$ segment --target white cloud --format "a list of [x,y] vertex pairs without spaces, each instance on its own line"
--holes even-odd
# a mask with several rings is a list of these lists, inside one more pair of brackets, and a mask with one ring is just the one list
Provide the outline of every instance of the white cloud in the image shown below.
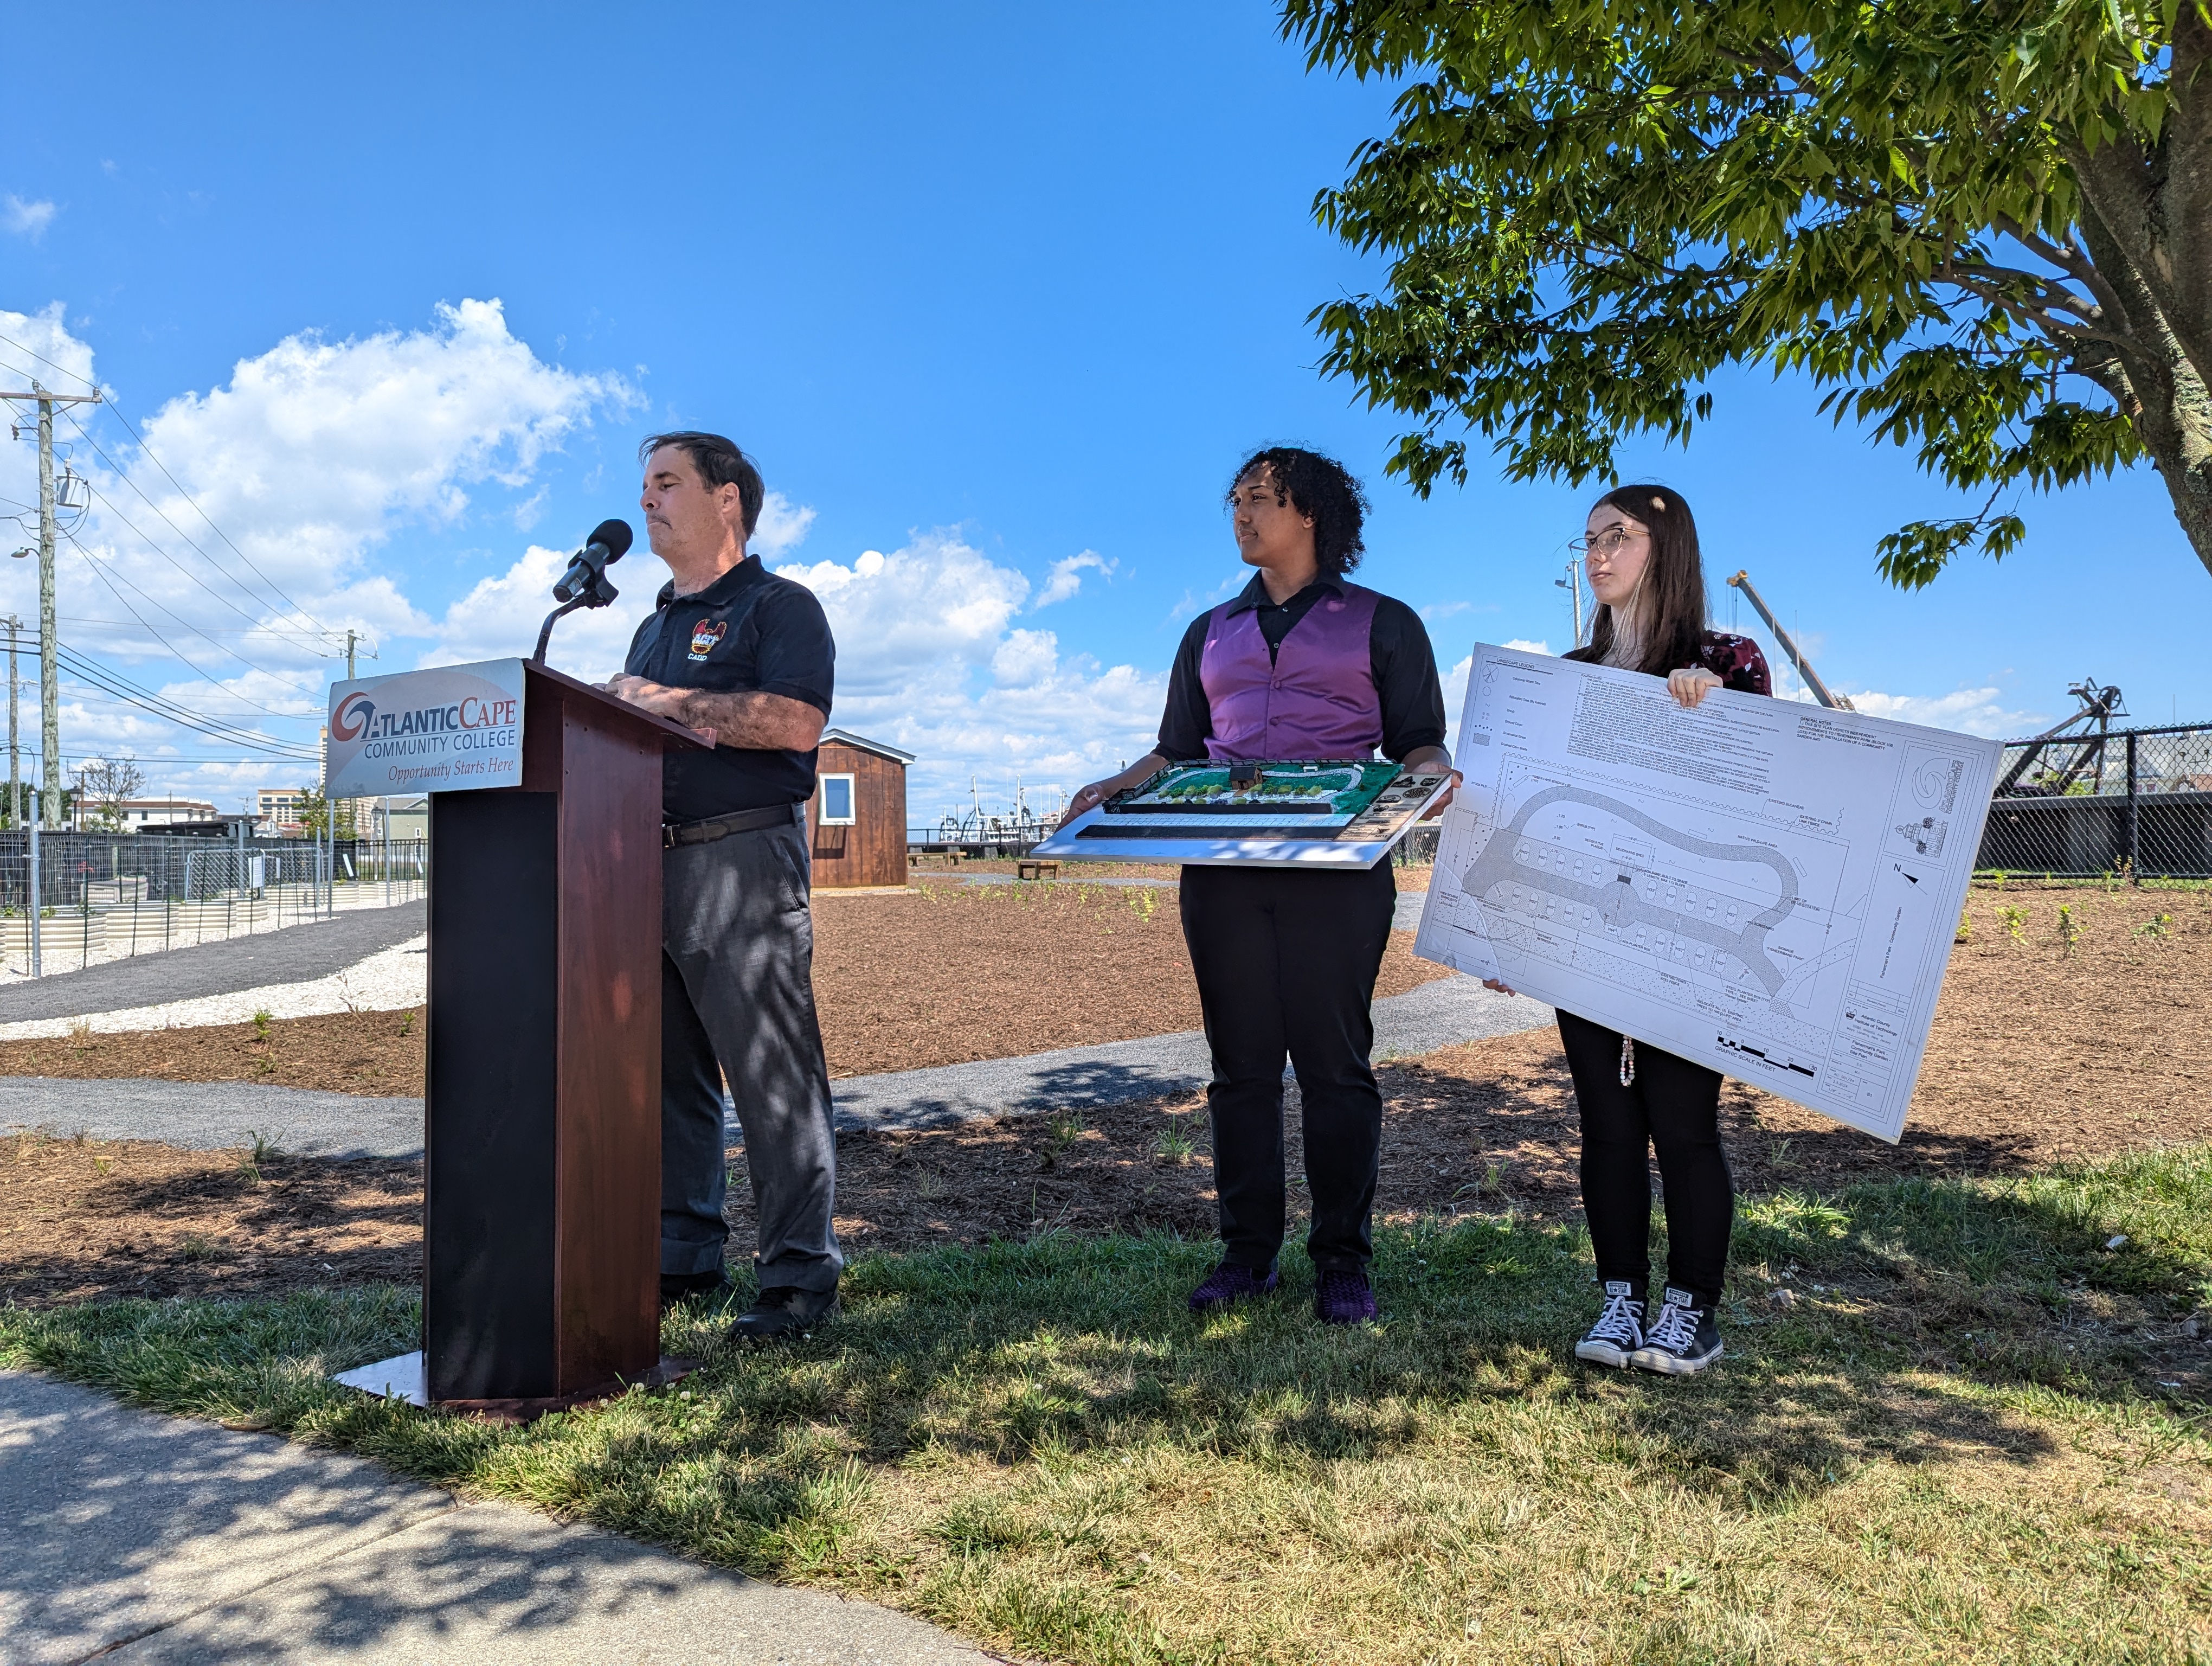
[[834,724],[917,753],[909,777],[909,818],[920,825],[967,801],[971,774],[988,806],[1005,806],[1018,777],[1033,806],[1108,773],[1145,752],[1156,736],[1166,675],[1061,654],[1056,633],[1013,626],[1030,598],[1030,583],[1020,572],[994,563],[951,532],[922,534],[896,552],[864,551],[851,562],[790,563],[776,569],[815,591],[830,617],[839,646]]
[[[548,601],[512,598],[515,631],[499,635],[500,581],[457,603],[440,626],[416,611],[380,552],[411,525],[450,526],[471,512],[472,495],[493,488],[497,522],[527,525],[539,499],[505,506],[506,495],[531,488],[544,460],[605,410],[625,410],[637,398],[622,378],[578,374],[543,362],[510,331],[496,300],[441,306],[430,327],[335,341],[306,331],[236,364],[224,386],[175,398],[139,423],[144,449],[123,441],[94,410],[77,416],[131,478],[118,475],[64,418],[59,447],[97,496],[82,516],[70,517],[58,569],[64,639],[185,704],[312,747],[325,684],[348,626],[374,644],[403,635],[434,635],[448,659],[482,641],[496,653],[526,652]],[[155,788],[208,792],[210,781],[305,780],[311,763],[156,766],[160,752],[207,757],[228,747],[160,723],[89,688],[64,716],[64,755],[137,744]],[[33,315],[0,312],[0,331],[85,379],[94,375],[91,348],[69,335],[58,304]],[[36,496],[30,447],[0,449],[1,516]],[[0,610],[35,616],[34,563],[0,562]],[[59,374],[0,347],[0,364],[70,386]],[[576,624],[577,648],[593,653],[616,621]],[[517,567],[559,560],[532,549]],[[363,670],[404,669],[386,659]]]
[[1109,579],[1118,564],[1105,559],[1094,551],[1086,550],[1054,563],[1048,581],[1033,605],[1038,610],[1076,596],[1080,590],[1082,570],[1093,569]]
[[1549,655],[1552,652],[1547,640],[1513,639],[1500,645],[1509,650]]
[[49,200],[27,200],[9,193],[0,203],[0,226],[9,233],[25,236],[33,242],[39,241],[58,212],[57,204]]
[[772,489],[766,494],[760,515],[747,546],[749,552],[759,555],[765,561],[772,560],[797,547],[803,541],[817,514],[812,506],[793,507],[783,495]]
[[[482,580],[424,634],[434,635],[436,646],[421,658],[422,665],[450,664],[530,654],[544,617],[556,605],[550,591],[566,569],[572,551],[532,544],[505,573]],[[631,567],[635,555],[608,569],[623,593],[617,603],[603,609],[580,610],[563,617],[555,627],[546,663],[586,681],[601,681],[621,669],[633,634],[652,604],[662,575],[650,566]]]
[[1848,696],[1856,711],[1869,715],[1998,739],[2014,738],[2041,727],[2046,720],[2040,714],[2005,708],[2000,702],[2001,690],[1990,687],[1960,690],[1941,696],[1893,695],[1871,691],[1850,691]]

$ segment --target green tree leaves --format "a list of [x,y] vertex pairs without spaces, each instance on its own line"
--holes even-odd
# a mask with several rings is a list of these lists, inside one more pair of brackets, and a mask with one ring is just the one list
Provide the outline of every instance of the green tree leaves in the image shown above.
[[1914,453],[1923,470],[1986,499],[1974,516],[1908,524],[1879,546],[1881,570],[1900,586],[1925,585],[1961,550],[2001,556],[2025,534],[2008,496],[2075,484],[2148,455],[2160,470],[2196,550],[2212,567],[2212,0],[1899,0],[1897,4],[1600,0],[1285,0],[1284,27],[1318,66],[1407,77],[1392,133],[1356,150],[1345,183],[1316,200],[1320,223],[1390,260],[1388,289],[1317,307],[1326,368],[1413,421],[1389,465],[1420,490],[1466,477],[1468,432],[1489,439],[1511,478],[1610,477],[1617,441],[1636,432],[1685,442],[1711,410],[1704,382],[1729,364],[1802,372],[1824,389],[1821,409]]

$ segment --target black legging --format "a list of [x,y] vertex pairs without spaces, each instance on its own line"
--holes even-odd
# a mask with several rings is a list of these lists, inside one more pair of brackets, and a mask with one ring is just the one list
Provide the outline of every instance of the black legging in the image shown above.
[[1668,1282],[1713,1306],[1721,1296],[1732,1225],[1734,1190],[1717,1122],[1721,1073],[1654,1047],[1636,1045],[1633,1085],[1624,1088],[1620,1080],[1622,1037],[1619,1033],[1561,1010],[1557,1018],[1579,1107],[1582,1134],[1580,1180],[1600,1280],[1626,1280],[1640,1295],[1649,1283],[1650,1177],[1647,1148],[1656,1149],[1662,1182],[1668,1237]]

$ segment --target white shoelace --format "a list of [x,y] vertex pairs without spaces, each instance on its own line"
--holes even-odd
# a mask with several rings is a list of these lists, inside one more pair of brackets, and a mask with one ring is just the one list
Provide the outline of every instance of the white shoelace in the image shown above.
[[1668,1303],[1645,1339],[1650,1345],[1676,1353],[1685,1352],[1694,1341],[1697,1331],[1698,1310],[1692,1306]]
[[1595,1340],[1634,1347],[1643,1340],[1639,1325],[1632,1307],[1630,1297],[1620,1294],[1609,1295],[1599,1317],[1592,1328],[1590,1336]]

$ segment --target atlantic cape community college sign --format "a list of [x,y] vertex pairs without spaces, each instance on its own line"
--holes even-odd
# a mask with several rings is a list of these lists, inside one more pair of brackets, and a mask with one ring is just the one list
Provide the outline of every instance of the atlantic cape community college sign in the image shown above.
[[324,793],[331,800],[518,786],[522,779],[523,660],[506,659],[340,682],[331,690]]

